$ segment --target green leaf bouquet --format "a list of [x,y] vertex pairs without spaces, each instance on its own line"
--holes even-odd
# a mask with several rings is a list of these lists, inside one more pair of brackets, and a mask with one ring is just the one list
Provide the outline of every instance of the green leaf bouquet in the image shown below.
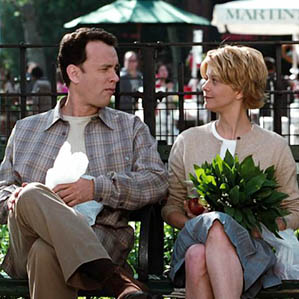
[[233,157],[228,150],[223,160],[218,154],[212,163],[205,162],[200,166],[194,165],[195,175],[191,173],[189,175],[194,187],[201,198],[206,202],[208,210],[224,212],[229,215],[245,228],[249,231],[256,227],[261,230],[261,222],[272,232],[279,237],[277,233],[278,229],[275,219],[278,217],[282,217],[288,214],[287,210],[281,208],[280,204],[282,200],[288,197],[287,194],[277,191],[278,185],[274,175],[275,171],[274,166],[270,166],[265,170],[261,170],[260,167],[255,165],[251,155],[247,157],[240,163],[237,156]]

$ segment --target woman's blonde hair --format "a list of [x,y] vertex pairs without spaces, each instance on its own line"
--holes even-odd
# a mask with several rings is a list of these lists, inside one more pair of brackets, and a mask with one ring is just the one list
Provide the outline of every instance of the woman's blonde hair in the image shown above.
[[225,46],[212,50],[208,51],[205,58],[201,64],[200,70],[202,78],[206,78],[206,73],[209,64],[212,67],[215,74],[219,77],[220,81],[231,86],[233,90],[242,92],[243,96],[243,102],[246,109],[253,109],[262,107],[264,104],[266,83],[268,72],[262,54],[256,49],[244,46],[235,46],[225,45]]

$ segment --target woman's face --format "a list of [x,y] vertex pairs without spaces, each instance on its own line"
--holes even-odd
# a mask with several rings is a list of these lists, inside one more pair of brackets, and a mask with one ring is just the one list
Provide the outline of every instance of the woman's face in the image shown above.
[[220,78],[213,69],[213,67],[208,64],[206,75],[205,82],[202,87],[205,102],[205,106],[208,110],[219,113],[222,113],[226,111],[230,111],[237,103],[239,105],[242,98],[242,94],[240,92],[234,91],[230,85],[221,82]]
[[157,78],[167,79],[168,77],[168,70],[166,66],[165,65],[161,65],[159,68],[157,76],[159,77]]

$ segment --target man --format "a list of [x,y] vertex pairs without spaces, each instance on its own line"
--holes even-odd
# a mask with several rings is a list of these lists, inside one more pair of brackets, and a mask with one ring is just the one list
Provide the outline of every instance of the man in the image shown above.
[[[45,113],[29,117],[17,122],[8,142],[5,158],[0,168],[0,200],[1,222],[5,223],[8,215],[8,225],[10,233],[10,249],[1,267],[10,275],[17,278],[29,278],[30,295],[32,299],[68,299],[77,298],[77,289],[104,288],[119,299],[136,299],[153,298],[144,291],[144,287],[129,274],[126,259],[133,244],[133,230],[128,224],[128,215],[130,211],[155,202],[166,194],[167,186],[167,174],[156,150],[156,143],[150,134],[147,126],[136,117],[107,107],[119,79],[117,75],[118,63],[115,37],[101,29],[91,28],[82,28],[64,36],[60,44],[58,60],[63,78],[69,89],[68,96],[60,100],[55,108]],[[74,183],[60,184],[51,190],[44,185],[47,170],[52,167],[59,150],[66,140],[70,143],[73,152],[85,152],[89,161],[86,175]],[[104,207],[97,217],[95,225],[90,228],[84,218],[71,207],[91,200],[99,201]],[[51,281],[51,287],[47,284]]]
[[[50,83],[44,76],[43,70],[38,66],[37,66],[33,68],[31,73],[33,85],[31,93],[51,93],[51,85]],[[32,98],[32,108],[33,112],[43,112],[47,111],[52,108],[52,101],[51,96],[35,96],[33,97]]]
[[[264,60],[268,71],[267,83],[266,88],[267,91],[272,92],[276,90],[277,90],[277,81],[276,66],[275,59],[272,57],[267,57],[269,56],[265,57],[264,56]],[[268,100],[262,108],[260,108],[260,116],[272,116],[273,118],[274,108],[274,104],[275,94],[270,92],[269,96]],[[281,116],[288,116],[288,106],[293,100],[291,96],[286,94],[285,94],[280,98],[278,99],[282,100],[276,104],[278,104],[281,111]],[[289,90],[290,88],[288,81],[283,78],[282,79],[282,84],[281,88],[284,90]]]
[[[121,70],[120,75],[120,92],[133,92],[138,91],[139,87],[143,86],[142,75],[138,70],[138,61],[137,54],[132,51],[127,51],[124,56],[124,66]],[[128,95],[124,95],[120,97],[120,102],[119,109],[134,114],[136,103],[136,99],[133,97]]]

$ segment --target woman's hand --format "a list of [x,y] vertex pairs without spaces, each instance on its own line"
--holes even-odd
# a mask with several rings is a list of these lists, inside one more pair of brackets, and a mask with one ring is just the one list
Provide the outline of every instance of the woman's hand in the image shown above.
[[[189,200],[185,200],[184,203],[184,209],[187,217],[189,218],[193,218],[197,216],[199,216],[194,214],[193,215],[192,211],[191,211],[188,203],[190,199]],[[200,214],[207,213],[208,211],[207,209],[203,207],[204,209],[202,213]]]
[[[283,217],[277,217],[276,220],[275,220],[278,227],[278,230],[281,231],[286,229],[286,223]],[[260,231],[256,226],[255,228],[253,228],[251,232],[251,236],[255,238],[262,238],[262,235]]]
[[285,230],[287,228],[286,226],[286,222],[284,218],[282,217],[277,217],[276,220],[275,220],[278,227],[279,231]]
[[193,218],[197,216],[193,214],[192,214],[191,210],[189,208],[188,204],[188,200],[185,200],[184,203],[184,208],[186,215],[188,218]]
[[253,238],[262,239],[262,235],[259,229],[257,228],[259,227],[256,227],[251,230],[251,235]]

